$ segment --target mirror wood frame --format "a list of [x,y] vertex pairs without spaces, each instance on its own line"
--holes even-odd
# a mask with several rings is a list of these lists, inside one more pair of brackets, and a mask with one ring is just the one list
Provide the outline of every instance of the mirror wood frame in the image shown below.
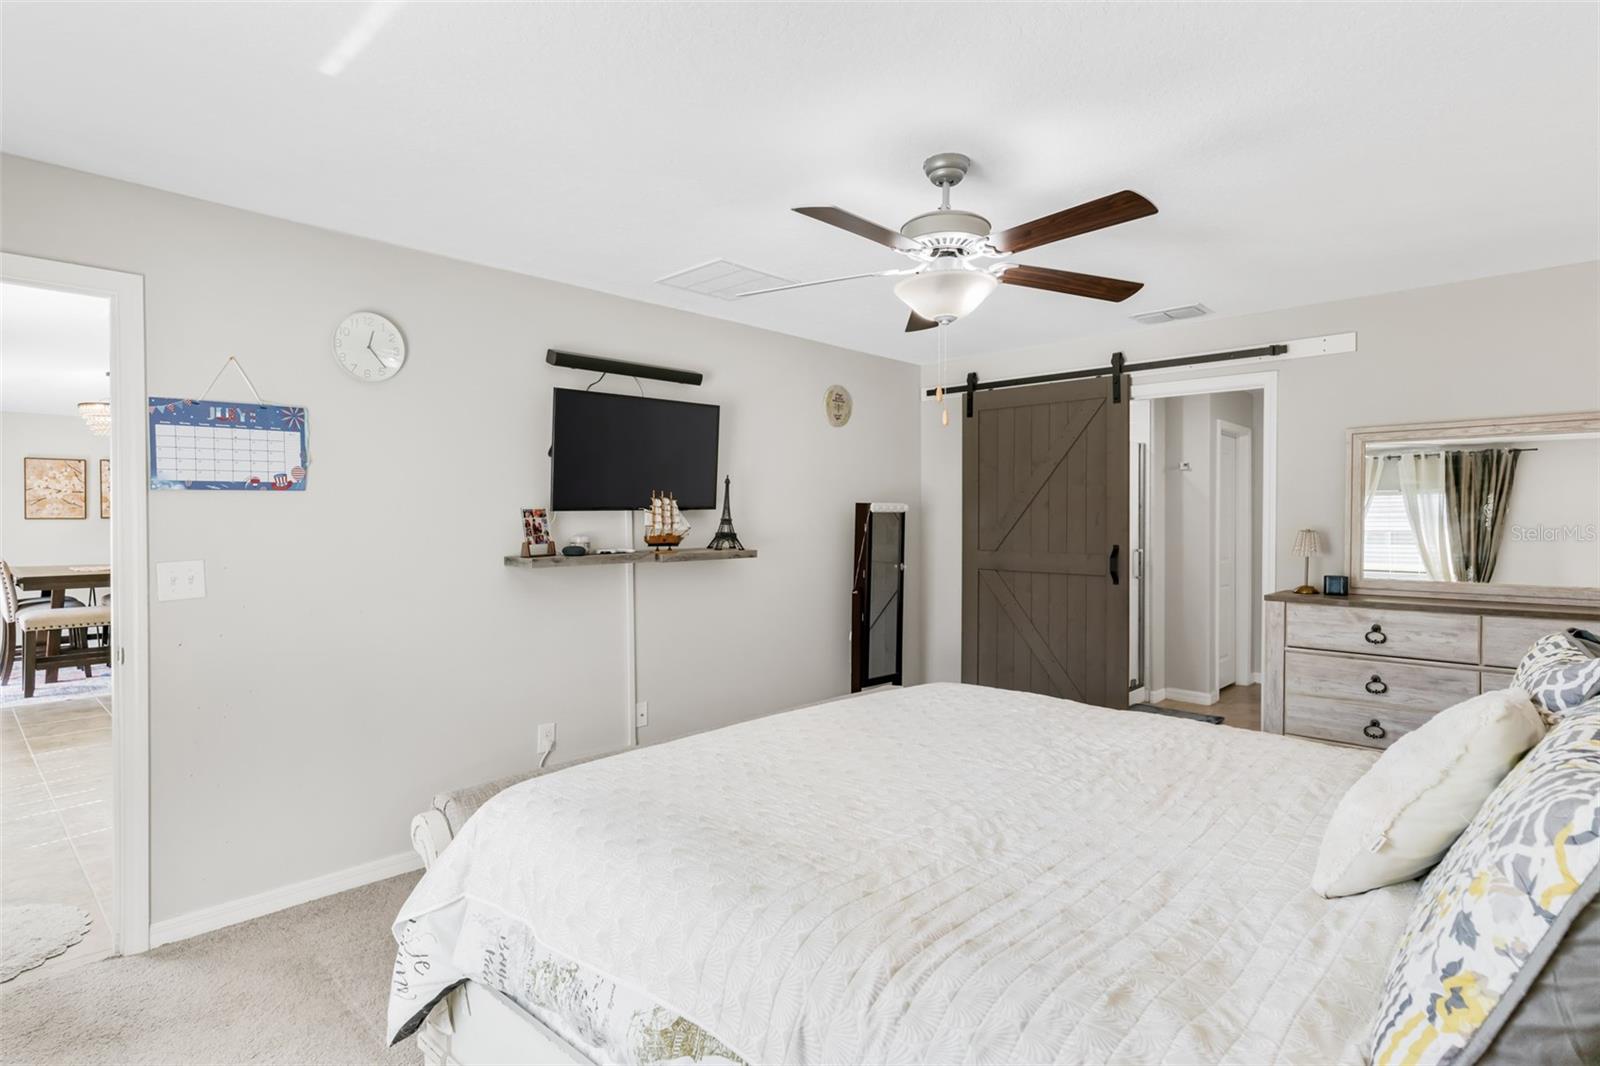
[[[1600,434],[1600,410],[1561,414],[1422,422],[1353,428],[1347,431],[1347,449],[1345,539],[1345,563],[1351,595],[1392,595],[1474,601],[1497,601],[1514,600],[1532,604],[1589,605],[1600,604],[1600,588],[1366,578],[1362,574],[1364,518],[1363,507],[1364,454],[1369,444],[1433,439],[1486,438],[1509,440],[1565,434]],[[1592,491],[1592,484],[1582,490]]]

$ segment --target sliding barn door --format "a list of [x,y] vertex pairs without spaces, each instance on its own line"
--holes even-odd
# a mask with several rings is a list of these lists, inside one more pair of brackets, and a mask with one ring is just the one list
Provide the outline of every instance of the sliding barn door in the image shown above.
[[1110,379],[1099,378],[977,393],[973,419],[963,419],[963,680],[970,683],[1041,693],[1107,707],[1126,708],[1128,689],[1128,506],[1128,403],[1111,403]]

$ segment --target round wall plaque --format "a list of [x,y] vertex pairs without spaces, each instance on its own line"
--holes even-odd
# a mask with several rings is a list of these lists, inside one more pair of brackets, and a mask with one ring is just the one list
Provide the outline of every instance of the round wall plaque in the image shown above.
[[830,385],[825,392],[825,413],[830,424],[836,428],[844,426],[851,418],[853,403],[850,393],[842,385]]

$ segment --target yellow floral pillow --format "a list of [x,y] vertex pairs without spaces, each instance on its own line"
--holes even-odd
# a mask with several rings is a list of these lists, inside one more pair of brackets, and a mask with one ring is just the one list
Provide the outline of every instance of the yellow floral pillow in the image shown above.
[[1374,1066],[1467,1066],[1476,1060],[1517,1009],[1539,971],[1559,949],[1562,935],[1600,887],[1600,706],[1561,720],[1494,790],[1465,831],[1425,881],[1389,970],[1370,1047]]

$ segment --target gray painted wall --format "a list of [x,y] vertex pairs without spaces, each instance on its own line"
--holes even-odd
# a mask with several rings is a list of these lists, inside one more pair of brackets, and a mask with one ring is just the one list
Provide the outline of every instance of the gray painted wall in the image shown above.
[[[108,563],[110,556],[110,521],[100,518],[100,487],[99,460],[109,457],[109,437],[96,437],[78,415],[44,415],[10,412],[0,414],[0,542],[0,554],[10,565]],[[56,520],[26,519],[22,483],[25,456],[85,459],[87,463],[87,517],[81,520]]]
[[[847,692],[852,503],[875,499],[918,502],[916,368],[876,357],[342,235],[8,156],[0,161],[5,250],[144,274],[150,392],[185,396],[202,390],[229,354],[239,356],[265,398],[308,407],[313,461],[305,494],[153,493],[150,508],[152,560],[205,560],[207,599],[151,604],[152,919],[158,921],[406,851],[408,820],[435,792],[533,766],[537,722],[558,724],[557,761],[621,745],[624,735],[624,567],[529,573],[502,566],[519,541],[519,508],[547,504],[550,388],[587,385],[589,378],[544,365],[548,346],[705,370],[703,389],[647,384],[649,394],[723,404],[721,466],[733,479],[735,524],[759,560],[641,568],[637,577],[639,695],[651,705],[645,739],[668,737]],[[393,381],[374,386],[351,381],[329,355],[334,326],[358,308],[392,316],[409,339],[409,363]],[[613,515],[556,516],[558,537],[584,531],[620,541],[623,518]],[[854,393],[854,419],[840,430],[825,424],[823,390],[836,382]],[[907,609],[910,674],[917,677],[919,599]],[[711,539],[716,511],[691,514],[693,544]],[[247,398],[233,381],[218,398]]]

